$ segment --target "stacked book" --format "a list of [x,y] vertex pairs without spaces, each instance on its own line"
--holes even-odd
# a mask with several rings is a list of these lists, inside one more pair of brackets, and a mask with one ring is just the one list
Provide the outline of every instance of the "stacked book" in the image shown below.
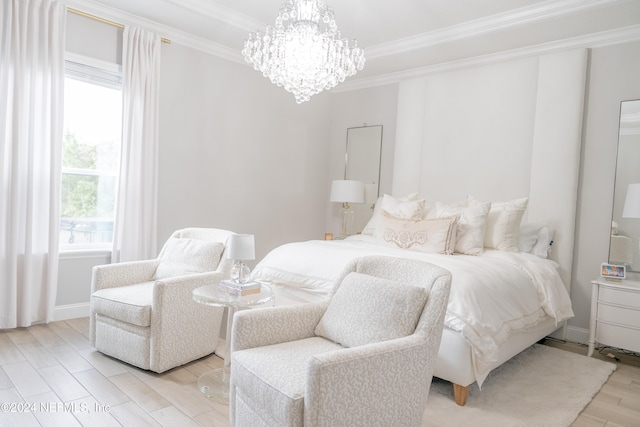
[[245,283],[240,283],[230,280],[224,280],[220,282],[220,287],[226,290],[231,293],[242,296],[259,293],[261,289],[261,284],[258,282],[252,281]]

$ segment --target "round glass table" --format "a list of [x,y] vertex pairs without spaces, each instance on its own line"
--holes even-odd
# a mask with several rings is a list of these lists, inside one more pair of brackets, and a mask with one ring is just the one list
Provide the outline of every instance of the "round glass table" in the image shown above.
[[228,311],[226,336],[225,341],[226,348],[223,368],[218,368],[201,375],[198,380],[198,387],[201,392],[207,396],[222,399],[228,399],[229,394],[230,352],[230,343],[233,319],[236,309],[249,308],[269,303],[274,306],[275,298],[272,288],[268,285],[261,282],[260,292],[244,295],[239,295],[218,284],[200,287],[193,290],[193,299],[197,302],[208,305],[220,307],[227,307]]

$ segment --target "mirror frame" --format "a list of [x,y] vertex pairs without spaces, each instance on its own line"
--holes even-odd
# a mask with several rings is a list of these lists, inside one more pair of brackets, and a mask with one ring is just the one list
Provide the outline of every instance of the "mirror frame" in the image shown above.
[[[353,224],[353,230],[359,233],[363,230],[371,216],[380,191],[380,181],[383,129],[383,125],[367,125],[365,122],[364,126],[347,128],[347,134],[345,154],[345,164],[344,179],[351,179],[361,181],[365,184],[365,197],[372,197],[363,204],[352,204],[351,207],[354,213]],[[367,194],[367,184],[375,184],[375,191],[371,188]]]
[[[619,113],[617,155],[615,174],[613,201],[611,221],[618,224],[617,235],[612,226],[609,250],[608,262],[612,264],[621,264],[627,266],[627,271],[640,272],[640,219],[623,218],[622,213],[626,197],[628,184],[635,183],[640,183],[640,168],[636,167],[640,159],[640,99],[621,100]],[[612,254],[614,250],[614,238],[617,249],[620,245],[628,248],[628,242],[618,238],[628,236],[631,240],[631,249],[632,254],[631,263],[627,264],[613,258]],[[625,103],[631,103],[632,113],[625,113]],[[633,145],[626,144],[631,142]],[[628,137],[637,137],[632,139]]]

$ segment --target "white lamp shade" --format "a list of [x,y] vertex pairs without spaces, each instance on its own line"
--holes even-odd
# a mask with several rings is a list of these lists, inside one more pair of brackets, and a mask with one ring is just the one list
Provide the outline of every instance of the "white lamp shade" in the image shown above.
[[364,203],[364,185],[361,181],[351,180],[332,180],[330,199],[331,202],[350,203]]
[[622,217],[625,218],[640,218],[640,183],[636,183],[632,184],[629,184],[628,187],[623,210]]
[[232,234],[229,239],[227,250],[227,258],[238,260],[255,260],[255,242],[254,235],[246,234]]

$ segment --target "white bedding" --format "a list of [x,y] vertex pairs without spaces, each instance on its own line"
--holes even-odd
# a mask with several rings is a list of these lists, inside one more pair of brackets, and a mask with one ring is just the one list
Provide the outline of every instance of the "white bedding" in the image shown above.
[[327,295],[349,261],[365,255],[385,255],[424,260],[448,269],[452,274],[453,280],[445,324],[449,328],[462,334],[472,349],[477,380],[480,385],[488,373],[488,367],[498,359],[498,348],[512,333],[527,330],[551,317],[558,323],[573,316],[570,299],[557,270],[557,265],[554,261],[539,258],[532,254],[487,250],[480,256],[432,254],[379,245],[371,236],[353,236],[345,240],[337,241],[316,240],[286,244],[271,251],[254,269],[253,277],[289,287],[302,292],[323,296]]

